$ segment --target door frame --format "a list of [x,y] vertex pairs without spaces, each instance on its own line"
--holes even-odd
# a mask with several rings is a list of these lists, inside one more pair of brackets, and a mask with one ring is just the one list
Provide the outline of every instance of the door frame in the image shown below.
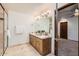
[[8,13],[7,12],[1,3],[0,4],[0,5],[3,10],[3,52],[2,56],[3,56],[8,46],[8,35],[7,38],[7,47],[6,48],[4,47],[5,41],[4,34],[5,36],[5,29],[4,28],[5,26],[4,19],[5,21],[4,17],[5,17],[4,13],[6,13],[7,17],[7,26],[6,24],[7,28],[8,31]]
[[[79,49],[79,15],[78,17],[78,51]],[[78,10],[79,8],[79,2],[78,4]],[[78,52],[78,57],[79,55],[79,50]]]

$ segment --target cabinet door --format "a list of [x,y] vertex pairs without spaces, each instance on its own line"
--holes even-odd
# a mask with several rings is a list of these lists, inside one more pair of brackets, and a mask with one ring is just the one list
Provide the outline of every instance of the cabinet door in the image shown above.
[[42,40],[41,39],[37,39],[37,49],[42,55],[42,49],[43,51],[42,46]]
[[51,39],[47,39],[43,40],[43,53],[46,54],[51,52]]
[[33,41],[33,46],[36,47],[36,40],[34,36],[32,40],[33,40],[32,43]]
[[30,44],[32,44],[32,37],[33,36],[29,35],[30,40]]
[[34,38],[31,34],[30,37],[30,44],[34,46]]

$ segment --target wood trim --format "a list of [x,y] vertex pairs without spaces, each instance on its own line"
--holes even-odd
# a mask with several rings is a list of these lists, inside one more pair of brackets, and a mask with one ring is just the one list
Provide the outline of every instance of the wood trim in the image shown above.
[[55,42],[54,47],[55,45],[54,50],[54,55],[57,56],[58,56],[58,43],[56,39],[53,41]]
[[[78,17],[78,57],[79,55],[79,15]],[[79,8],[79,2],[78,4],[78,10]]]
[[66,8],[75,4],[78,4],[76,3],[69,3],[65,5],[59,8],[58,7],[58,11],[62,10]]
[[0,18],[0,20],[4,20],[4,18]]
[[4,45],[5,41],[4,43],[5,40],[5,31],[4,26],[5,28],[4,24],[5,26],[4,19],[4,9],[3,12],[3,53],[2,57],[4,55],[5,51],[5,46],[4,48],[5,44]]
[[55,29],[54,27],[55,34],[54,39],[55,37],[54,42],[55,42],[54,45],[54,55],[57,56],[58,54],[58,49],[57,51],[58,47],[57,49],[57,43],[55,39],[57,38],[57,20],[56,22],[57,18],[58,13],[57,15],[58,8],[58,4],[56,4],[56,10],[54,12],[55,17],[54,15],[55,22],[54,20],[55,24],[54,22]]
[[[7,21],[8,21],[8,13],[6,12],[5,8],[2,6],[1,2],[0,5],[3,10],[3,18],[0,18],[0,20],[3,20],[3,54],[2,54],[2,57],[4,55],[5,51],[7,49],[8,46],[8,41],[7,41],[7,47],[6,48],[4,48],[4,44],[5,42],[4,41],[6,40],[4,39],[5,31],[4,29],[5,26],[4,26],[5,23],[4,23],[4,13],[6,13],[7,16]],[[8,24],[7,27],[8,27]],[[8,28],[7,28],[8,29]],[[8,39],[7,40],[8,40]]]
[[2,4],[0,2],[0,5],[7,15],[8,15],[8,14]]

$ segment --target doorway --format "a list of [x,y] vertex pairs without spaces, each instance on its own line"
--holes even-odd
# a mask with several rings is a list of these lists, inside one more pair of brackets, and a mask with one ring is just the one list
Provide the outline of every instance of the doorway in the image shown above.
[[60,38],[67,39],[67,35],[68,37],[67,33],[68,23],[66,22],[61,22],[60,25]]

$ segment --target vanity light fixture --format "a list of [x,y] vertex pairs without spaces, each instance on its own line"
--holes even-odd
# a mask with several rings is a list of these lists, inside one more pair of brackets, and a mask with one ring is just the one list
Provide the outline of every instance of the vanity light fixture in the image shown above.
[[36,20],[41,18],[39,17],[41,16],[36,16],[35,18]]
[[75,16],[79,16],[79,10],[77,9],[75,9],[75,13],[74,14]]
[[48,10],[42,13],[38,16],[35,17],[35,19],[46,18],[50,16],[51,10]]

